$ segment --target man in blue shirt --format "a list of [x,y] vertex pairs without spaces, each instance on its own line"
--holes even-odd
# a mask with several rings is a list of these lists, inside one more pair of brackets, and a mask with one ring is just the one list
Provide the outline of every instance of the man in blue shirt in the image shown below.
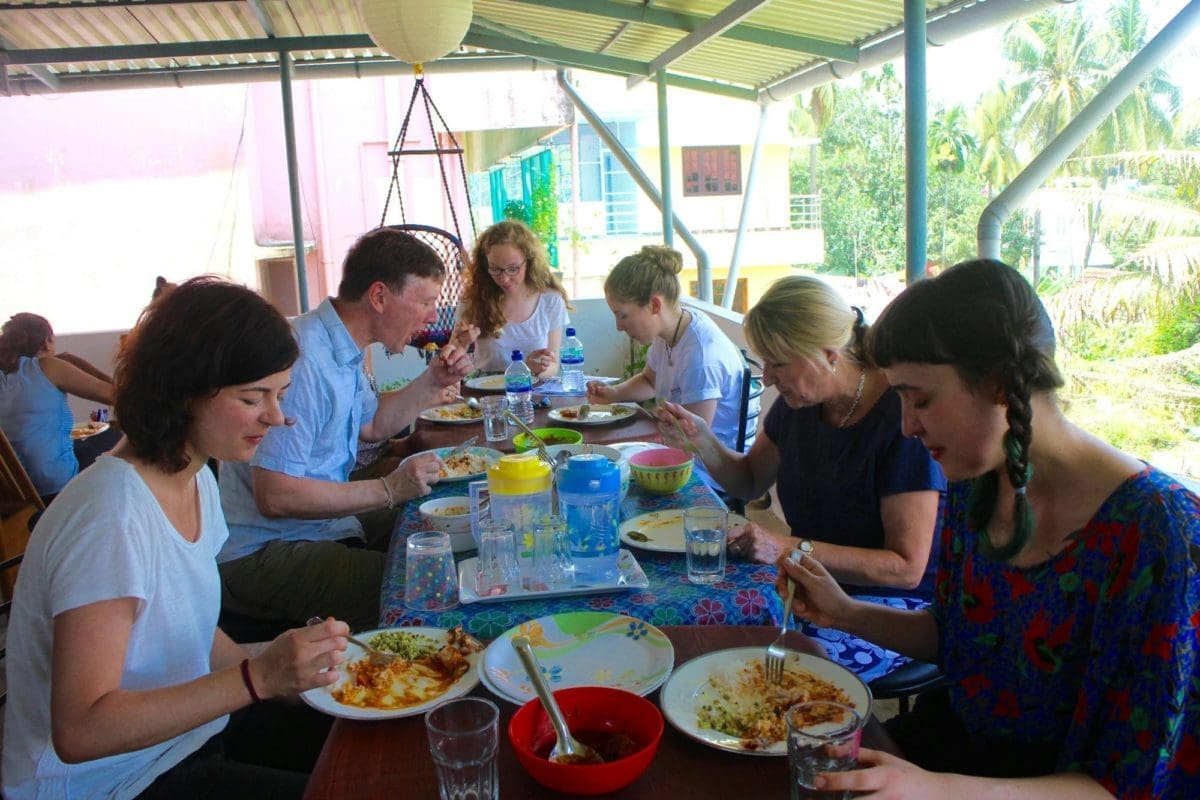
[[289,426],[271,431],[248,464],[224,464],[220,471],[222,503],[231,535],[218,557],[222,583],[223,608],[249,617],[302,622],[312,616],[335,616],[357,630],[376,627],[385,553],[368,547],[358,515],[394,506],[429,493],[443,463],[432,453],[412,455],[386,476],[371,480],[349,482],[360,442],[379,442],[394,435],[414,420],[421,410],[437,403],[443,388],[459,381],[472,367],[466,350],[447,344],[424,373],[401,390],[376,396],[362,367],[365,349],[376,341],[397,352],[435,318],[445,269],[434,250],[406,233],[382,227],[363,235],[347,254],[337,295],[293,321],[301,352],[282,406]]

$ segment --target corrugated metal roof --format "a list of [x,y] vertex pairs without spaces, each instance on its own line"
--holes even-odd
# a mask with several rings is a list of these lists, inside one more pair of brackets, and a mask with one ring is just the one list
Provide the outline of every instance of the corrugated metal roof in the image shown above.
[[[645,77],[658,59],[718,15],[739,15],[721,34],[695,43],[666,65],[668,75],[680,82],[744,91],[747,96],[832,57],[854,62],[859,46],[903,23],[902,0],[762,0],[654,0],[475,0],[473,22],[463,48],[517,54],[565,65]],[[82,72],[94,78],[156,72],[197,70],[277,62],[279,50],[287,49],[300,64],[391,61],[390,57],[373,47],[355,4],[346,0],[0,0],[0,64],[5,64],[10,81],[32,77],[47,83]],[[929,11],[976,4],[976,0],[929,0]]]

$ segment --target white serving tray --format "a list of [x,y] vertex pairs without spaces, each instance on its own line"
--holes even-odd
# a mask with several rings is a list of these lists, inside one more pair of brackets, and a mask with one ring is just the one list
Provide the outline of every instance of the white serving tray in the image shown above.
[[462,604],[502,602],[516,600],[607,593],[635,589],[645,589],[649,587],[649,579],[630,551],[623,548],[619,552],[618,561],[619,575],[614,581],[606,583],[579,583],[544,589],[526,589],[519,586],[510,587],[505,593],[483,596],[476,593],[475,582],[478,557],[468,558],[459,563],[459,599]]

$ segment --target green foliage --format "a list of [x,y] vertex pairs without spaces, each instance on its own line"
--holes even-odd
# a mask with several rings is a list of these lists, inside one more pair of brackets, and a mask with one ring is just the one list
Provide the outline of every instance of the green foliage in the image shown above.
[[1188,293],[1170,306],[1159,313],[1148,336],[1149,351],[1156,354],[1174,353],[1200,343],[1200,297],[1194,293]]
[[639,343],[634,340],[630,339],[630,359],[629,364],[625,367],[624,377],[629,378],[643,371],[646,365],[646,356],[650,347]]
[[530,222],[530,215],[529,210],[525,203],[521,200],[511,200],[504,204],[504,217],[507,219],[513,219],[523,222],[528,225]]

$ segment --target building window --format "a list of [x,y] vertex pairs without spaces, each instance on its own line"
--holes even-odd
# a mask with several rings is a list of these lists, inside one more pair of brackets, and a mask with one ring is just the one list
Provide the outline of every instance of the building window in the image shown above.
[[694,196],[738,194],[742,192],[741,176],[740,147],[735,145],[715,147],[682,147],[683,175],[683,196]]

